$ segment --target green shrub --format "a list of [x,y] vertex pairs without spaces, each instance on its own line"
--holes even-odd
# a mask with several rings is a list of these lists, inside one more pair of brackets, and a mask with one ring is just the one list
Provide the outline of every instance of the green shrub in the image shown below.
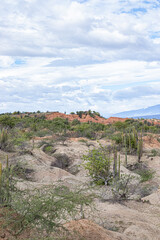
[[151,152],[153,157],[157,156],[158,153],[157,153],[156,149],[152,149]]
[[78,142],[87,143],[87,140],[85,139],[79,139]]
[[135,170],[133,170],[133,171],[141,176],[141,182],[144,182],[149,180],[153,178],[154,174],[154,172],[152,170],[148,169],[144,166],[142,164],[138,164]]
[[107,147],[103,147],[101,144],[98,149],[89,150],[89,151],[88,155],[84,155],[83,157],[84,163],[83,161],[83,166],[84,166],[87,171],[88,169],[89,174],[92,178],[95,183],[100,185],[103,184],[107,185],[112,178],[112,174],[113,175],[110,169],[112,160],[114,160],[110,157],[110,153]]
[[74,126],[80,124],[80,121],[78,119],[74,119],[72,122],[72,126]]
[[23,134],[22,135],[18,134],[20,135],[15,136],[12,140],[13,145],[20,146],[21,145],[29,139]]
[[128,125],[124,122],[117,121],[117,122],[113,124],[116,129],[118,130],[122,130],[126,128],[127,126]]
[[122,139],[122,134],[120,133],[116,133],[118,134],[113,134],[111,138],[113,139],[111,140],[114,140],[116,144],[122,144],[123,140]]
[[60,185],[51,185],[40,189],[35,189],[31,191],[29,190],[22,191],[18,191],[12,194],[12,201],[11,203],[12,211],[8,212],[5,216],[5,223],[4,227],[10,228],[10,232],[15,236],[17,236],[26,229],[29,228],[31,229],[32,227],[38,231],[43,233],[45,231],[48,235],[52,232],[56,231],[63,226],[62,225],[61,222],[65,220],[73,218],[85,206],[90,205],[95,195],[89,194],[85,195],[81,189],[72,191],[67,187]]
[[52,145],[48,145],[46,146],[45,146],[43,150],[44,150],[44,152],[51,154],[53,151],[53,146]]
[[114,200],[118,201],[119,200],[123,200],[128,199],[128,198],[130,194],[130,184],[134,177],[130,175],[125,174],[121,175],[121,178],[117,181],[113,181],[112,184],[112,192]]
[[139,191],[140,193],[141,198],[145,197],[153,193],[153,189],[154,189],[152,185],[148,184],[144,184],[146,185],[142,185]]
[[58,117],[54,119],[50,122],[49,129],[53,131],[54,132],[63,132],[65,130],[70,129],[70,125],[67,118],[66,119],[60,118],[59,119]]
[[145,169],[137,172],[141,177],[141,182],[144,182],[149,180],[153,178],[154,174],[154,172],[150,170]]
[[68,168],[71,163],[71,159],[64,153],[58,153],[56,154],[55,152],[54,156],[56,159],[56,161],[52,162],[51,165],[52,167],[56,167],[64,169]]
[[8,127],[13,128],[18,120],[19,119],[6,115],[2,116],[0,116],[0,125],[2,125],[4,127]]
[[47,135],[52,135],[52,132],[50,130],[44,129],[46,130],[43,129],[41,130],[37,130],[37,133],[36,131],[35,136],[40,137],[49,136]]
[[[55,231],[62,226],[62,221],[69,219],[75,216],[79,212],[84,216],[83,207],[90,205],[96,195],[86,193],[88,189],[84,189],[80,188],[76,190],[72,191],[67,187],[59,184],[47,186],[41,188],[29,190],[19,190],[17,187],[17,181],[21,181],[17,179],[14,172],[18,170],[8,165],[8,159],[7,157],[6,167],[2,169],[2,165],[0,162],[0,211],[5,205],[5,212],[3,215],[3,221],[1,221],[1,227],[8,230],[12,235],[16,237],[27,228],[31,229],[32,227],[43,232],[49,233]],[[2,218],[2,213],[0,215]]]

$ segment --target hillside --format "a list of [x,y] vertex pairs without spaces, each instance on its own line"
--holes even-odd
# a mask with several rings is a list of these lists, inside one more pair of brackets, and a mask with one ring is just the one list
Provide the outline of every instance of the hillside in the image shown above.
[[[160,195],[160,167],[159,163],[160,151],[160,128],[157,124],[153,125],[151,120],[141,120],[112,118],[106,119],[90,112],[90,114],[65,114],[57,113],[32,113],[18,118],[12,115],[7,115],[0,116],[0,191],[0,239],[47,240],[55,239],[76,240],[151,240],[158,240],[160,235],[159,225],[160,207],[159,203]],[[103,120],[105,124],[97,124]],[[63,232],[65,226],[68,232]],[[49,236],[44,235],[48,231]]]
[[71,122],[76,119],[82,123],[87,122],[91,122],[105,124],[103,125],[111,124],[118,121],[123,122],[128,118],[109,117],[111,118],[106,119],[100,116],[96,115],[91,116],[88,114],[82,114],[82,115],[80,118],[79,115],[75,114],[66,114],[57,112],[53,112],[45,115],[47,120],[52,120],[58,117],[61,118],[66,119],[66,118]]

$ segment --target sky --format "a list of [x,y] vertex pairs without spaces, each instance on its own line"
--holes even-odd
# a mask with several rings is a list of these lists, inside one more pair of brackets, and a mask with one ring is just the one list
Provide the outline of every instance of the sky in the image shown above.
[[0,7],[0,113],[19,111],[56,111],[68,113],[81,110],[92,110],[100,112],[103,116],[108,117],[115,113],[125,111],[142,108],[158,104],[160,104],[160,0],[65,0],[2,0]]

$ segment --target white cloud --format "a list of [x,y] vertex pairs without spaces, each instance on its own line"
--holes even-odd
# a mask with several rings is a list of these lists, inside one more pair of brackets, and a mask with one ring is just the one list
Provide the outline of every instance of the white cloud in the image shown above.
[[[87,0],[89,1],[63,0],[59,1],[55,0],[13,0],[15,1],[8,0],[1,2],[0,17],[0,105],[0,111],[13,111],[19,109],[36,110],[36,108],[42,110],[51,110],[68,111],[92,108],[100,111],[105,115],[109,112],[114,112],[131,109],[157,103],[160,99],[155,87],[152,92],[150,101],[147,99],[148,95],[142,94],[138,94],[136,86],[143,86],[147,83],[149,87],[160,82],[160,6],[159,1],[153,0],[148,1],[132,0],[127,1],[119,0]],[[117,97],[128,91],[136,96],[131,102],[128,98]]]
[[5,68],[9,67],[14,63],[14,59],[12,57],[8,56],[0,56],[0,68]]

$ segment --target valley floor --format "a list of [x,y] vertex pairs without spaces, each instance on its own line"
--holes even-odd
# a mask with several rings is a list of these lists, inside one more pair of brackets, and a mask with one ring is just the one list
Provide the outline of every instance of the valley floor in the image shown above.
[[[160,240],[160,156],[149,157],[149,153],[153,147],[152,144],[146,143],[142,159],[141,160],[148,168],[154,171],[153,178],[145,182],[141,183],[139,182],[135,191],[128,200],[118,201],[113,201],[112,191],[108,186],[96,187],[94,191],[98,197],[96,197],[92,208],[87,208],[83,211],[85,219],[67,222],[64,226],[71,231],[76,231],[83,239],[90,240],[140,240]],[[18,187],[21,189],[30,189],[39,188],[49,184],[55,184],[60,181],[66,186],[72,189],[82,187],[87,188],[91,180],[86,171],[81,164],[83,155],[87,153],[89,149],[93,149],[94,147],[98,147],[99,143],[97,141],[84,139],[77,139],[75,138],[66,140],[64,143],[59,142],[53,144],[53,148],[51,152],[45,151],[45,147],[51,140],[50,138],[46,138],[44,144],[41,144],[43,139],[40,138],[35,141],[33,150],[31,141],[28,151],[25,150],[20,153],[15,152],[11,153],[6,153],[0,150],[0,158],[3,159],[7,154],[9,157],[9,162],[14,165],[18,163],[26,168],[26,179],[18,183]],[[133,164],[137,162],[137,156],[128,155],[128,164]],[[136,174],[122,166],[121,173]],[[2,228],[0,234],[1,239],[10,239],[6,233],[5,235]],[[103,139],[99,141],[103,145],[110,145],[111,141]],[[123,166],[126,157],[121,152],[121,161]],[[67,161],[66,167],[63,167],[63,158]],[[77,215],[77,219],[81,218]],[[77,237],[73,239],[81,239]]]

